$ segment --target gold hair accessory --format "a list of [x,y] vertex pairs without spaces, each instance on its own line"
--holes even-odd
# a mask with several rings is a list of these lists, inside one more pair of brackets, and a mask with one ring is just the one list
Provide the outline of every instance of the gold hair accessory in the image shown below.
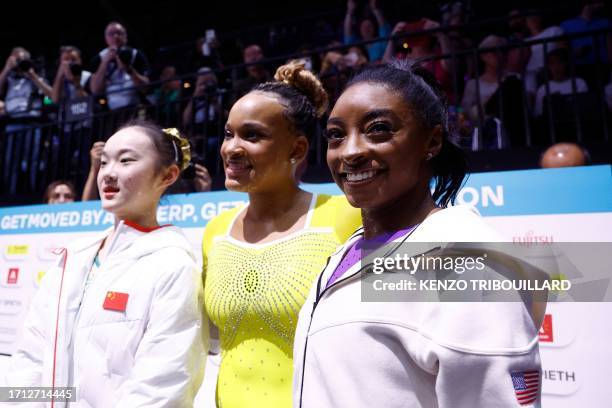
[[[181,171],[185,170],[188,166],[190,162],[191,158],[190,145],[188,140],[180,135],[179,131],[175,128],[165,128],[167,129],[162,129],[163,133],[171,138],[173,146],[175,150],[175,161],[179,166]],[[179,156],[177,147],[181,149],[182,155],[182,160],[179,164]]]

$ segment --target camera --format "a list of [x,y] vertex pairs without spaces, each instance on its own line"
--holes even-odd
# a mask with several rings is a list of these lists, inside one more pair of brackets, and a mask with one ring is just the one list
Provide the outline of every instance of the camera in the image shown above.
[[127,46],[124,46],[119,49],[117,54],[122,63],[126,65],[126,66],[130,66],[132,63],[133,50],[132,48]]
[[73,76],[78,77],[80,77],[82,73],[83,69],[82,65],[77,63],[70,63],[69,66],[69,68]]
[[17,61],[17,70],[24,73],[28,71],[33,67],[33,63],[32,60],[28,59],[21,59]]
[[187,179],[194,179],[196,174],[195,164],[199,164],[200,165],[205,166],[205,160],[200,156],[195,155],[193,156],[192,156],[191,160],[188,166],[182,173],[182,178]]
[[207,95],[213,95],[217,93],[217,82],[214,80],[207,80],[204,84],[204,93]]

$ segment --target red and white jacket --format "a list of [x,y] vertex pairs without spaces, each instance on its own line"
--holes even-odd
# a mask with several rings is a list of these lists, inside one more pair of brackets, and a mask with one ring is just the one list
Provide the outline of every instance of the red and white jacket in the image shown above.
[[[85,284],[95,256],[103,239],[109,235],[109,230],[95,238],[81,240],[63,249],[57,266],[46,273],[32,302],[24,324],[22,339],[11,359],[2,385],[17,387],[76,387],[76,407],[190,407],[202,379],[208,344],[208,321],[202,314],[202,279],[191,247],[181,230],[171,225],[147,231],[135,224],[120,222],[112,242],[107,242],[107,256],[85,290]],[[65,404],[56,402],[52,405],[59,408]],[[28,408],[36,406],[32,403],[23,403]],[[53,406],[48,402],[39,406]]]

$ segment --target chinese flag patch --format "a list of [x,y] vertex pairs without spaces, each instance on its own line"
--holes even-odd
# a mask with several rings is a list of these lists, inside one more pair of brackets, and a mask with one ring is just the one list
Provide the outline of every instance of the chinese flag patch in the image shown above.
[[125,312],[129,295],[126,293],[124,293],[109,291],[106,295],[103,305],[103,308],[107,310],[112,310],[114,311]]

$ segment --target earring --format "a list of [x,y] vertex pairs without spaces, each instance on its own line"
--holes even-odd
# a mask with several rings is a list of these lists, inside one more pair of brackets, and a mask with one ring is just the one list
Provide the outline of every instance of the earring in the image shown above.
[[291,164],[296,164],[297,160],[295,158],[291,158],[290,161]]
[[428,161],[432,159],[433,155],[430,151],[427,155],[427,159],[426,160]]

